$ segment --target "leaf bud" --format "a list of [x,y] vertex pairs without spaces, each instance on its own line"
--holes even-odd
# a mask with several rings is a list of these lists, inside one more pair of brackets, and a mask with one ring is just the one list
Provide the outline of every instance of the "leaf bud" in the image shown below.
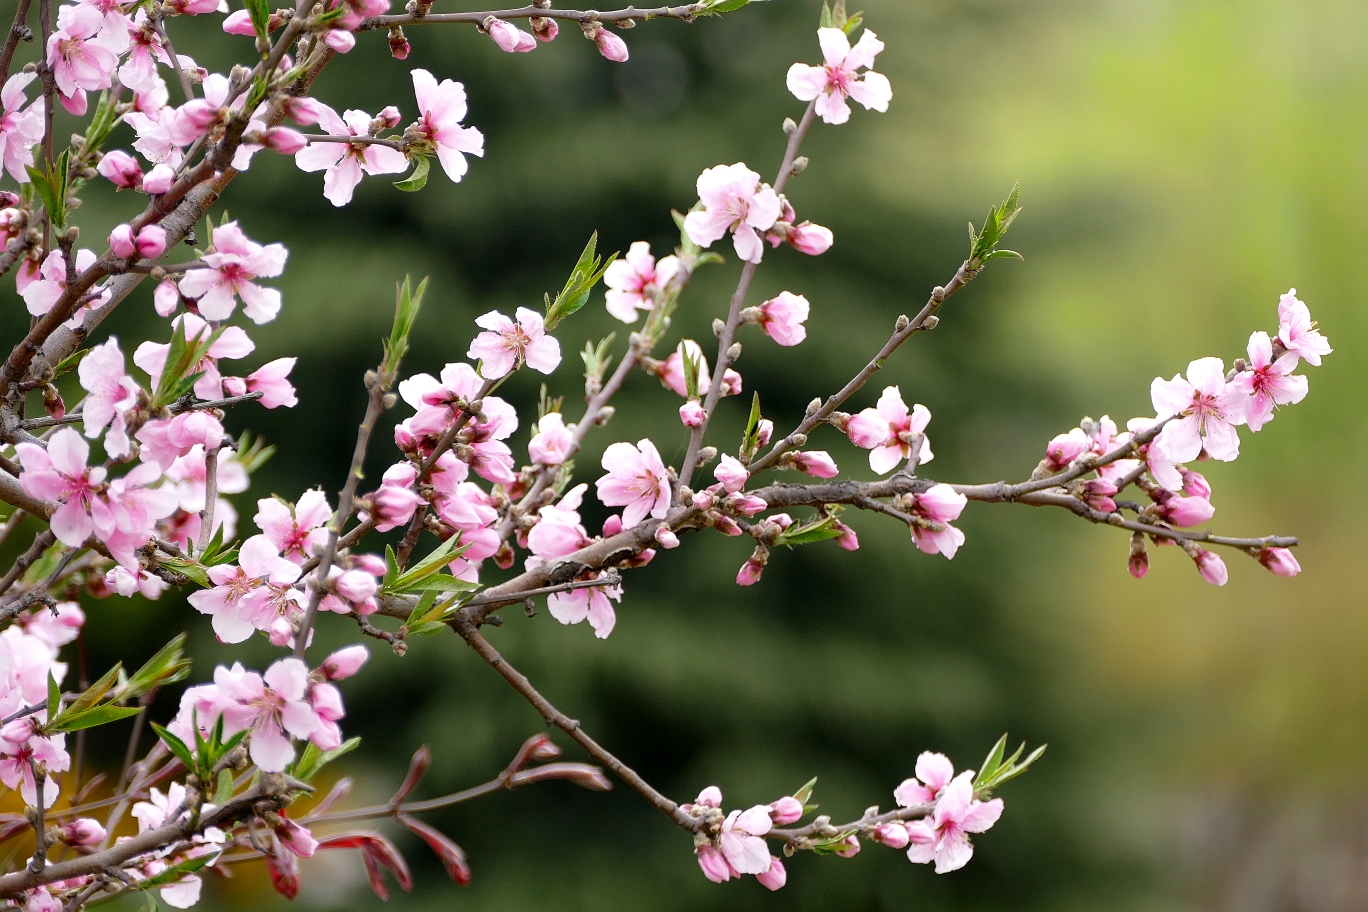
[[397,401],[397,397],[396,394],[391,392],[385,395],[382,400],[382,404],[385,409],[390,409],[394,407]]
[[[720,337],[725,328],[725,323],[720,319],[715,318],[712,323],[712,331],[715,336]],[[36,232],[36,228],[32,230]]]
[[936,328],[939,323],[939,317],[935,315],[930,315],[925,318],[921,326],[921,329],[928,331]]
[[790,117],[784,119],[783,126],[783,132],[789,136],[793,136],[797,131],[797,123]]
[[804,171],[809,164],[809,160],[807,156],[799,156],[794,161],[791,167],[791,174],[796,176]]
[[714,446],[707,446],[700,450],[697,463],[700,467],[706,465],[718,457],[718,449]]
[[402,658],[406,653],[408,648],[406,642],[401,639],[397,639],[392,645],[392,649],[395,655]]
[[615,407],[608,405],[604,405],[599,411],[594,420],[594,426],[605,426],[615,414]]
[[[78,241],[80,234],[79,226],[72,225],[66,230],[64,237],[67,242],[74,243]],[[74,207],[68,205],[69,209]]]
[[895,331],[900,332],[904,331],[910,323],[910,319],[905,315],[900,315],[895,322]]
[[822,402],[820,397],[815,397],[808,405],[805,411],[805,416],[810,416],[816,413],[820,409]]
[[735,342],[727,349],[727,358],[729,362],[734,362],[739,359],[742,349],[740,342]]
[[807,442],[807,435],[802,433],[794,433],[787,438],[790,445],[797,447],[804,446]]

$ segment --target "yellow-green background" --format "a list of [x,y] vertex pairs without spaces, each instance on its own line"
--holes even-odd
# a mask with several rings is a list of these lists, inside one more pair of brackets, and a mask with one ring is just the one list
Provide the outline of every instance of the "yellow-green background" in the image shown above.
[[[852,406],[870,406],[885,382],[932,409],[933,478],[965,482],[1025,478],[1049,439],[1084,416],[1146,414],[1149,382],[1203,356],[1240,357],[1250,331],[1275,329],[1277,295],[1295,285],[1337,351],[1311,377],[1309,398],[1244,440],[1238,463],[1205,465],[1222,533],[1300,535],[1303,575],[1289,582],[1232,553],[1228,587],[1208,587],[1176,548],[1158,552],[1146,581],[1127,576],[1125,535],[1026,507],[972,505],[962,521],[970,540],[953,563],[921,554],[888,522],[855,516],[864,547],[850,555],[827,543],[777,557],[754,589],[731,585],[746,545],[699,535],[630,577],[611,639],[514,612],[491,639],[558,704],[670,794],[682,800],[714,782],[738,805],[774,799],[816,774],[822,811],[846,819],[890,795],[922,749],[942,749],[972,767],[1000,733],[1052,745],[1037,770],[1003,790],[1008,810],[965,870],[941,877],[877,845],[853,859],[802,857],[789,863],[790,887],[772,896],[751,881],[713,886],[694,867],[689,839],[625,789],[598,796],[561,784],[539,786],[432,817],[469,851],[475,883],[457,891],[414,839],[400,838],[420,885],[391,901],[402,909],[634,910],[725,909],[1346,910],[1368,906],[1364,634],[1364,343],[1368,8],[1349,0],[1112,1],[867,0],[867,22],[888,45],[878,62],[895,92],[887,115],[857,110],[845,127],[816,126],[804,150],[812,164],[789,190],[798,212],[835,230],[834,250],[813,261],[786,249],[766,254],[753,301],[788,288],[812,300],[809,341],[790,351],[748,334],[740,368],[782,428],[814,397],[836,389],[963,259],[965,227],[1020,178],[1026,207],[1009,239],[1027,261],[998,263],[944,309],[940,328],[911,342]],[[363,399],[358,376],[376,357],[400,276],[433,276],[410,366],[431,371],[464,355],[478,313],[535,304],[559,283],[592,229],[609,251],[649,238],[659,253],[671,246],[669,209],[690,206],[701,169],[741,159],[770,177],[782,151],[781,119],[801,112],[782,84],[790,62],[818,60],[813,2],[771,0],[716,21],[647,23],[626,34],[633,60],[611,66],[571,29],[530,55],[504,55],[469,28],[410,28],[414,64],[466,83],[488,151],[459,186],[435,172],[426,191],[409,196],[368,178],[351,207],[335,211],[321,198],[321,181],[263,153],[224,200],[252,237],[291,246],[281,319],[256,333],[261,359],[297,354],[301,406],[290,414],[245,409],[232,417],[281,447],[252,494],[339,486]],[[452,636],[378,659],[344,690],[363,749],[346,763],[362,801],[382,800],[419,743],[435,749],[424,797],[486,779],[540,720]],[[203,675],[228,654],[176,601],[135,608],[115,601],[90,606],[100,657],[148,652],[189,623]],[[321,78],[316,95],[337,107],[414,109],[406,71],[372,34]],[[603,445],[650,434],[668,461],[683,454],[676,399],[637,375],[580,462],[590,482]],[[305,864],[304,907],[376,908],[352,858]],[[684,300],[676,328],[703,340],[735,281],[735,262],[702,272]],[[578,414],[575,350],[613,328],[598,297],[560,333],[567,360],[549,385]],[[246,874],[212,886],[212,909],[274,902],[263,879]],[[249,42],[187,26],[184,45],[218,69]],[[127,340],[155,325],[144,290],[110,324]],[[853,477],[870,477],[862,455],[829,430],[816,437]],[[101,229],[126,216],[126,200],[95,192],[86,214]],[[720,410],[717,443],[731,445],[744,407],[733,399]],[[522,407],[534,403],[540,378],[519,376],[504,389]],[[384,434],[373,449],[372,478],[394,457]],[[352,635],[334,619],[320,638],[328,646]],[[112,764],[123,751],[117,732],[102,755]]]

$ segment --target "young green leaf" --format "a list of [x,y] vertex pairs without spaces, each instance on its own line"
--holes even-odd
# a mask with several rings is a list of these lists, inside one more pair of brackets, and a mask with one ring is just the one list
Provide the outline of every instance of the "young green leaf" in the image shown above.
[[1007,257],[1022,258],[1013,251],[995,249],[1005,234],[1021,208],[1019,204],[1020,186],[1018,181],[1005,201],[999,206],[991,206],[982,230],[976,233],[971,222],[969,229],[971,244],[971,253],[969,259],[971,265],[980,266],[992,259]]
[[415,192],[423,189],[427,181],[430,167],[430,162],[428,157],[424,155],[414,155],[414,169],[408,177],[400,181],[394,182],[394,186],[402,191],[409,192]]
[[335,749],[327,751],[320,751],[311,741],[306,747],[303,753],[294,765],[292,774],[295,778],[307,783],[327,764],[350,752],[359,746],[361,740],[358,736],[349,739]]
[[142,710],[137,707],[127,707],[110,704],[104,704],[76,712],[69,710],[58,716],[56,720],[46,726],[48,731],[57,732],[72,732],[109,723],[135,715]]
[[181,739],[159,724],[151,722],[151,726],[159,738],[187,769],[193,771],[195,767],[194,758],[189,748]]
[[153,688],[183,680],[188,676],[192,661],[184,655],[183,650],[186,635],[181,633],[171,640],[130,677],[119,693],[118,698],[120,702],[127,702],[137,698]]

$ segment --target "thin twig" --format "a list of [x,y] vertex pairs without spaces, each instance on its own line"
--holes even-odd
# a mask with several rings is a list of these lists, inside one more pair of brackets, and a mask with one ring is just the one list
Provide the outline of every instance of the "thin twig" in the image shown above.
[[581,23],[594,21],[615,22],[656,18],[693,19],[706,8],[704,3],[694,3],[682,6],[641,9],[633,7],[609,12],[545,9],[533,5],[507,10],[432,14],[412,13],[377,17],[365,20],[356,30],[363,31],[407,25],[458,23],[481,24],[491,16],[501,20],[535,17],[575,21]]
[[17,45],[24,35],[28,33],[28,39],[32,41],[32,35],[29,31],[26,24],[31,0],[19,0],[13,23],[7,35],[3,50],[0,50],[0,85],[8,79],[9,71]]

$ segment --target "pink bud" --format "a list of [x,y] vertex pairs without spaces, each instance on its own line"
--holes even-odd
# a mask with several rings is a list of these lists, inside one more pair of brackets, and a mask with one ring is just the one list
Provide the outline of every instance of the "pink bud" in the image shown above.
[[1199,497],[1209,500],[1212,492],[1210,485],[1202,474],[1179,465],[1178,470],[1183,480],[1183,493],[1190,497]]
[[305,97],[286,96],[282,106],[284,111],[295,123],[305,126],[320,124],[322,116],[322,105],[314,99]]
[[1224,586],[1228,580],[1228,570],[1222,559],[1217,555],[1207,550],[1198,548],[1194,557],[1195,561],[1204,580],[1215,586]]
[[706,878],[715,883],[723,883],[730,879],[732,875],[731,867],[717,848],[711,845],[704,845],[697,852],[697,860]]
[[770,804],[770,816],[774,825],[783,826],[801,819],[804,814],[803,804],[792,796],[786,796]]
[[728,368],[723,375],[722,396],[732,396],[739,395],[743,390],[743,377],[735,370]]
[[[164,317],[170,316],[179,307],[180,295],[178,287],[174,279],[168,278],[158,284],[154,292],[154,308],[157,314]],[[237,393],[230,393],[230,395],[237,395]]]
[[140,188],[143,182],[143,172],[136,159],[122,151],[115,150],[105,154],[96,168],[98,172],[121,190]]
[[698,510],[708,510],[712,505],[714,501],[713,495],[708,491],[701,491],[694,494],[692,500],[693,507]]
[[273,645],[279,647],[289,647],[293,645],[295,633],[294,627],[286,617],[277,617],[272,621],[268,633],[269,642]]
[[1214,507],[1204,497],[1196,496],[1186,497],[1175,495],[1161,489],[1155,492],[1158,504],[1159,514],[1171,524],[1181,527],[1188,527],[1198,525],[1211,519],[1214,514]]
[[356,674],[368,659],[368,649],[363,645],[358,644],[345,647],[331,654],[319,669],[329,681],[341,680]]
[[743,535],[744,533],[740,526],[732,518],[719,514],[715,514],[714,527],[717,531],[727,536],[736,537]]
[[608,537],[618,534],[622,531],[623,527],[622,519],[620,514],[611,514],[605,521],[603,525],[602,532],[603,536]]
[[307,140],[303,134],[293,129],[285,127],[275,127],[264,132],[261,136],[261,144],[266,148],[285,155],[292,155],[307,147]]
[[377,531],[385,532],[409,523],[418,507],[425,502],[420,495],[408,488],[396,485],[382,484],[380,488],[370,494],[368,498],[370,515],[376,522]]
[[678,547],[680,542],[676,534],[665,525],[661,525],[657,530],[655,534],[655,539],[664,549],[673,549]]
[[376,577],[383,577],[388,569],[384,559],[377,555],[363,553],[354,555],[350,559],[352,568],[361,570]]
[[759,582],[765,566],[765,562],[757,560],[754,556],[747,560],[738,573],[736,579],[737,586],[749,586]]
[[1141,533],[1132,534],[1128,563],[1128,569],[1132,576],[1138,579],[1143,579],[1149,569],[1149,559],[1144,537]]
[[28,741],[37,731],[39,724],[33,715],[28,715],[12,721],[0,728],[0,739],[13,744],[22,744]]
[[911,839],[906,828],[901,822],[894,821],[876,826],[872,831],[873,838],[884,845],[896,849],[905,849]]
[[1289,578],[1295,576],[1301,572],[1300,564],[1288,548],[1270,547],[1261,549],[1258,555],[1259,562],[1267,569],[1276,575]]
[[762,446],[768,445],[772,437],[774,425],[772,420],[763,418],[758,421],[756,429],[756,438],[759,445]]
[[840,531],[840,535],[836,539],[836,543],[842,548],[848,551],[854,551],[859,549],[859,539],[854,529],[840,522],[836,522],[832,527]]
[[853,857],[859,853],[861,849],[861,844],[856,836],[850,834],[844,842],[844,847],[835,853],[844,858],[849,858]]
[[121,258],[128,258],[134,256],[137,249],[134,242],[132,228],[127,224],[120,224],[110,233],[109,242],[111,249],[115,255]]
[[543,17],[533,17],[530,21],[535,37],[539,40],[545,42],[549,42],[553,40],[557,37],[559,30],[558,25],[555,20]]
[[61,828],[59,837],[63,843],[74,846],[91,846],[102,842],[106,836],[106,831],[96,820],[89,818],[79,818],[68,823]]
[[376,578],[370,574],[360,570],[348,570],[338,576],[334,584],[335,591],[342,597],[350,602],[362,602],[372,597],[377,590]]
[[1102,479],[1093,479],[1088,481],[1083,485],[1082,500],[1095,510],[1107,513],[1117,512],[1117,506],[1111,496],[1118,490],[1115,484]]
[[239,10],[228,15],[222,23],[222,28],[225,33],[251,37],[255,37],[256,33],[249,13],[245,10]]
[[521,52],[528,52],[536,48],[536,41],[532,35],[525,32],[508,22],[498,19],[487,23],[487,32],[497,45],[503,50],[510,53]]
[[382,124],[385,129],[391,129],[395,127],[400,123],[402,116],[397,107],[391,105],[384,108],[378,113],[375,119]]
[[144,192],[155,195],[167,192],[175,182],[175,174],[173,169],[164,162],[153,167],[145,176],[142,183],[142,188]]
[[280,844],[297,856],[306,858],[312,857],[318,847],[318,842],[313,836],[309,829],[293,821],[282,817],[280,826],[275,829],[276,837]]
[[768,508],[768,503],[761,498],[751,495],[733,495],[726,498],[724,503],[727,509],[748,517],[754,516]]
[[165,252],[167,245],[167,236],[165,230],[159,225],[151,224],[143,227],[137,237],[137,254],[144,259],[154,259],[161,256]]
[[812,476],[822,478],[831,478],[839,474],[839,470],[834,461],[826,451],[812,451],[796,454],[794,458],[794,464],[800,471]]
[[776,891],[782,888],[786,883],[786,871],[782,862],[778,857],[771,856],[771,864],[768,870],[756,875],[757,881],[771,891]]
[[327,46],[336,52],[342,54],[348,53],[356,45],[356,38],[351,32],[339,29],[332,29],[325,33],[324,41]]
[[806,221],[792,227],[788,231],[788,242],[796,249],[805,254],[812,256],[824,254],[833,245],[834,236],[830,229]]
[[1046,453],[1049,467],[1052,471],[1058,471],[1066,467],[1091,446],[1091,441],[1086,434],[1079,429],[1075,428],[1067,434],[1058,435],[1049,442]]
[[389,31],[389,46],[393,58],[399,60],[405,60],[411,51],[411,46],[401,28],[395,27]]
[[683,425],[691,428],[700,426],[703,422],[705,413],[701,404],[696,400],[691,399],[679,408],[679,416]]
[[613,62],[625,62],[630,58],[627,46],[622,39],[605,28],[600,27],[596,32],[593,38],[602,56]]
[[722,794],[719,787],[715,786],[708,786],[701,791],[694,803],[697,805],[714,808],[720,808],[722,803]]
[[766,522],[776,525],[782,530],[788,529],[793,524],[794,520],[789,514],[781,512],[772,515],[766,518]]
[[749,474],[745,466],[737,459],[729,455],[724,454],[714,472],[716,479],[722,484],[723,490],[730,494],[734,494],[740,491],[749,478]]

